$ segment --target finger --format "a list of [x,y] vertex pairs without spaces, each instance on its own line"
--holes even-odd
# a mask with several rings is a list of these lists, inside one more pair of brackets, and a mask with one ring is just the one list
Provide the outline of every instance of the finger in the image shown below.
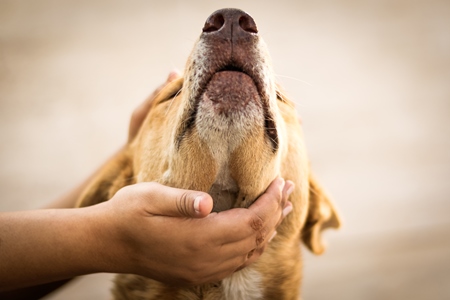
[[286,179],[284,187],[282,191],[282,196],[281,207],[284,208],[286,207],[287,203],[289,197],[292,193],[294,191],[295,185],[292,181]]
[[263,253],[266,247],[266,244],[264,244],[257,248],[255,248],[247,254],[246,258],[244,261],[236,270],[237,271],[241,270],[258,260],[258,259]]
[[[247,257],[248,254],[259,247],[264,248],[271,238],[275,237],[275,229],[273,228],[269,231],[263,230],[264,234],[259,231],[255,232],[255,230],[249,226],[248,222],[241,222],[238,230],[232,226],[226,231],[221,230],[216,223],[220,223],[220,219],[216,218],[210,225],[204,225],[217,234],[211,238],[211,244],[218,245],[220,246],[216,252],[223,259],[230,259],[237,256],[243,256]],[[229,222],[231,224],[233,219],[227,218]],[[243,215],[244,219],[249,217]],[[220,212],[218,216],[223,215]],[[210,215],[206,220],[210,219]]]
[[181,73],[177,70],[176,69],[172,71],[171,71],[166,79],[166,81],[155,89],[155,90],[146,100],[143,107],[148,106],[146,107],[150,107],[150,105],[153,101],[159,94],[164,87],[165,87],[170,83],[181,77]]
[[228,276],[229,276],[235,272],[240,270],[254,262],[259,258],[264,251],[265,246],[259,249],[254,248],[246,251],[242,253],[239,253],[228,258],[222,259],[222,256],[219,264],[215,264],[215,268],[209,268],[210,274],[204,278],[204,282],[210,282],[220,280]]
[[289,201],[288,201],[282,212],[282,218],[286,217],[288,214],[292,212],[293,208],[292,203]]
[[[276,178],[268,188],[266,192],[251,205],[249,209],[236,208],[218,213],[214,213],[210,214],[207,219],[209,228],[213,228],[217,234],[212,238],[215,243],[224,245],[227,244],[234,244],[240,241],[246,241],[250,250],[267,240],[271,238],[276,226],[281,222],[283,206],[288,207],[286,203],[281,207],[282,197],[285,203],[288,195],[292,190],[293,182],[289,183],[287,188],[284,188],[286,182],[281,178]],[[291,208],[287,208],[285,213],[288,213]]]
[[168,83],[173,81],[179,78],[180,76],[181,78],[181,72],[179,70],[175,69],[174,70],[170,72],[168,77],[166,81],[166,83]]
[[266,244],[265,244],[260,247],[255,249],[255,250],[252,254],[252,255],[248,257],[248,258],[241,267],[241,269],[246,267],[250,265],[256,261],[258,260],[258,259],[263,253],[266,247]]
[[277,234],[277,232],[278,231],[274,230],[270,238],[269,237],[268,243],[269,243],[274,239]]
[[141,195],[147,199],[151,205],[147,211],[152,214],[176,217],[183,217],[202,218],[207,216],[211,212],[213,204],[211,196],[203,192],[180,189],[169,187],[154,182],[152,183],[140,183],[135,186],[139,186]]
[[[278,227],[284,218],[285,217],[291,212],[293,208],[292,204],[288,199],[290,195],[291,195],[295,188],[295,184],[292,181],[288,180],[286,180],[281,192],[281,203],[280,201],[281,214],[277,214],[275,213],[269,216],[269,217],[273,219],[275,215],[276,216],[280,216],[280,217],[276,223],[276,227]],[[271,186],[270,185],[266,193],[267,197],[277,197],[278,191],[273,192],[272,194],[270,190]],[[266,223],[269,225],[267,227],[270,231],[271,227],[270,228],[271,223],[270,222]]]
[[180,77],[181,77],[181,72],[176,69],[174,69],[174,70],[170,72],[164,83],[157,87],[153,93],[147,98],[146,102],[152,102],[154,98],[156,98],[163,88],[168,84],[173,81],[174,81]]
[[[278,204],[274,211],[279,211],[279,214],[274,214],[270,217],[276,222],[276,227],[280,224],[283,218],[292,211],[292,203],[287,200],[289,196],[294,190],[294,183],[291,181],[284,182],[281,178],[277,178],[272,183],[267,190],[265,194],[258,199],[259,203],[255,203],[253,208],[260,209],[266,208],[267,202],[274,202]],[[244,253],[244,262],[235,270],[237,271],[242,269],[254,262],[261,256],[267,246],[277,233],[273,225],[269,225],[256,231],[256,241],[255,238],[255,232],[251,235],[241,241],[228,244],[238,251],[240,251],[235,254]],[[265,212],[257,212],[256,215],[260,216],[264,216]],[[265,217],[261,217],[262,220]]]
[[282,190],[285,184],[283,178],[276,178],[271,184],[263,195],[258,198],[248,209],[237,208],[225,211],[218,214],[212,214],[208,216],[209,226],[214,227],[217,234],[214,238],[216,243],[227,244],[235,243],[239,241],[248,239],[252,244],[252,249],[269,237],[267,235],[273,231],[280,218],[282,209],[280,205],[282,194]]
[[282,202],[281,200],[282,213],[278,222],[277,223],[276,228],[280,225],[282,221],[293,209],[292,203],[288,200],[289,197],[294,190],[295,186],[293,182],[288,180],[287,180],[283,189],[282,194]]
[[243,241],[254,239],[255,231],[250,225],[254,217],[255,219],[255,214],[244,208],[235,208],[217,213],[210,213],[205,220],[205,228],[214,229],[215,234],[211,238],[212,242],[219,245],[234,244]]
[[264,193],[249,207],[249,209],[263,213],[268,213],[263,208],[271,203],[273,205],[279,205],[282,200],[282,195],[285,185],[285,180],[280,177],[276,177],[271,183]]
[[249,208],[249,210],[256,214],[261,220],[263,225],[269,223],[269,226],[274,226],[278,220],[278,218],[273,222],[274,217],[281,215],[277,211],[281,211],[282,192],[285,185],[284,179],[277,177],[269,186],[264,194],[257,199]]

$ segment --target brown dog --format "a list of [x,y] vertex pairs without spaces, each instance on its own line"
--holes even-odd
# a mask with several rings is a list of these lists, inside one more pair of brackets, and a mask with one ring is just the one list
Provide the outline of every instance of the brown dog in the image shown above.
[[301,277],[300,237],[312,253],[321,253],[324,249],[320,239],[320,232],[327,227],[339,227],[340,222],[334,207],[312,176],[310,172],[300,125],[292,102],[287,99],[275,82],[268,53],[253,19],[245,12],[235,9],[225,9],[214,12],[208,19],[187,63],[184,78],[168,84],[157,97],[137,137],[127,147],[115,161],[111,162],[91,184],[80,199],[80,206],[85,206],[108,200],[123,186],[137,182],[154,181],[173,187],[209,192],[214,200],[214,211],[220,211],[236,207],[248,207],[267,187],[277,175],[293,181],[296,187],[289,200],[293,203],[293,212],[287,216],[277,230],[277,235],[257,262],[218,283],[189,288],[174,288],[144,277],[133,275],[118,275],[113,293],[119,299],[298,299]]

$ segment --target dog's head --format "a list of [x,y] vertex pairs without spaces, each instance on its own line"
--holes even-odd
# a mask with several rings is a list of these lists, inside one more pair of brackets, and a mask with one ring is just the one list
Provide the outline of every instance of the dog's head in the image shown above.
[[299,232],[303,228],[305,243],[315,252],[323,251],[317,235],[326,226],[338,227],[339,221],[333,207],[317,186],[311,178],[300,126],[293,104],[283,93],[275,81],[268,52],[252,17],[238,9],[224,9],[215,12],[206,21],[202,33],[187,62],[183,78],[170,83],[157,96],[138,135],[115,161],[109,164],[82,196],[81,206],[107,200],[122,186],[136,182],[155,181],[174,187],[204,191],[210,193],[214,200],[214,212],[237,207],[248,207],[267,187],[278,174],[297,183],[290,200],[295,204],[289,227],[292,233]]

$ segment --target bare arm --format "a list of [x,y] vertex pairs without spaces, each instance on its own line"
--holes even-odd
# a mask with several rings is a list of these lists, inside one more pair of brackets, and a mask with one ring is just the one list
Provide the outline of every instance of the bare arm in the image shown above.
[[277,178],[265,193],[248,209],[235,209],[218,214],[210,212],[212,208],[212,198],[206,193],[165,187],[156,183],[142,183],[123,188],[109,201],[91,207],[72,209],[51,209],[31,211],[0,213],[0,290],[5,290],[46,283],[97,272],[134,273],[172,284],[197,284],[220,280],[257,259],[262,253],[270,237],[283,218],[290,205],[286,200],[294,184]]
[[52,209],[29,211],[0,213],[0,220],[1,227],[0,232],[1,241],[0,248],[0,259],[2,266],[0,270],[0,283],[1,289],[9,289],[61,280],[84,274],[99,272],[98,263],[94,261],[99,250],[97,240],[100,236],[94,232],[98,222],[94,216],[95,209],[86,209]]

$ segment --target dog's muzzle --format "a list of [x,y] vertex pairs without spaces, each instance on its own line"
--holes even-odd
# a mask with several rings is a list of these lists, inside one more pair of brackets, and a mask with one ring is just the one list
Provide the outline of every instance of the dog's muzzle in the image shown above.
[[189,92],[189,108],[186,113],[182,127],[178,132],[178,141],[182,140],[186,133],[197,123],[199,106],[205,108],[205,102],[209,102],[208,109],[212,109],[217,116],[226,117],[232,119],[246,119],[251,122],[253,115],[259,114],[255,121],[261,121],[261,125],[265,128],[266,135],[275,152],[278,147],[278,139],[275,121],[270,106],[270,102],[276,102],[274,83],[265,45],[260,38],[256,24],[251,16],[239,9],[223,9],[215,12],[207,18],[201,36],[194,49],[190,58],[185,76],[186,87]]

